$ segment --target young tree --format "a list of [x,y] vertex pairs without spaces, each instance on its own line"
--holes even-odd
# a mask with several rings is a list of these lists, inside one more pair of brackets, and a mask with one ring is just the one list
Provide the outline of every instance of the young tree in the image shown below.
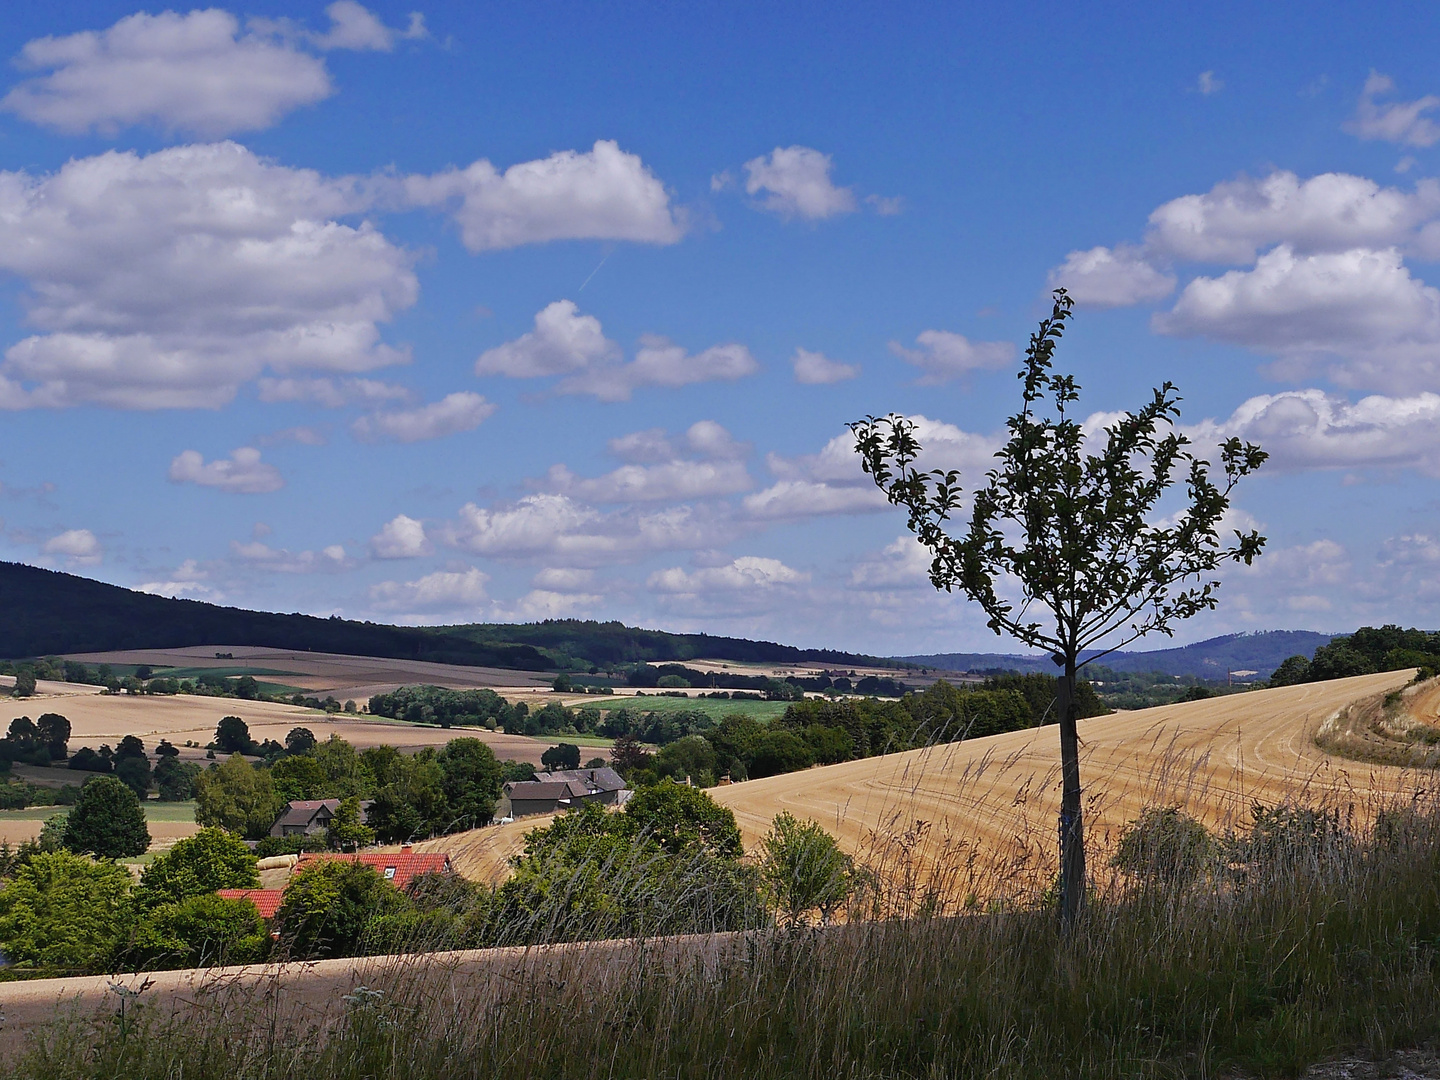
[[476,738],[457,738],[446,744],[436,759],[442,773],[442,783],[450,814],[458,826],[466,828],[480,827],[490,822],[500,795],[502,769],[491,748]]
[[75,808],[68,815],[64,842],[66,849],[76,853],[92,853],[100,858],[115,859],[143,854],[148,849],[151,840],[143,810],[134,791],[119,779],[111,776],[98,776],[85,783]]
[[327,827],[327,838],[331,847],[339,851],[352,852],[375,841],[375,832],[362,822],[360,800],[354,796],[341,801],[336,813]]
[[797,819],[787,811],[775,817],[770,831],[761,841],[761,875],[778,910],[791,925],[799,925],[810,911],[818,909],[823,922],[828,923],[835,911],[850,895],[854,887],[854,870],[851,859],[840,850],[834,838],[816,823]]
[[[946,525],[963,511],[958,471],[920,471],[914,424],[898,415],[850,424],[863,467],[893,504],[909,510],[909,526],[932,556],[930,580],[937,589],[959,590],[983,607],[990,629],[1049,652],[1061,670],[1056,704],[1062,752],[1061,913],[1067,923],[1077,916],[1083,903],[1085,874],[1075,693],[1081,651],[1104,645],[1086,664],[1149,633],[1173,634],[1176,623],[1217,605],[1215,572],[1226,561],[1252,562],[1266,541],[1254,530],[1223,543],[1218,530],[1237,482],[1260,467],[1267,455],[1257,446],[1231,437],[1218,448],[1224,478],[1212,481],[1209,462],[1192,453],[1189,439],[1174,429],[1180,396],[1167,381],[1139,411],[1121,414],[1104,428],[1101,452],[1086,454],[1087,435],[1075,412],[1079,387],[1073,377],[1052,372],[1053,356],[1074,305],[1064,289],[1057,289],[1051,314],[1030,339],[1023,371],[1023,407],[1006,422],[1009,434],[983,484],[972,492],[969,529],[953,538]],[[1184,486],[1183,507],[1161,517],[1161,502],[1178,482]],[[1052,415],[1038,415],[1046,397],[1053,403]]]

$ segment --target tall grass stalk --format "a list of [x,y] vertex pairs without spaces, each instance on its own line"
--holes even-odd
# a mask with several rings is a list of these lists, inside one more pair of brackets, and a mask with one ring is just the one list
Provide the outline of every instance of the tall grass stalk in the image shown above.
[[1083,921],[1063,936],[1044,894],[1049,882],[1039,860],[1017,872],[1012,853],[988,862],[973,848],[952,845],[949,862],[928,855],[918,871],[902,865],[920,840],[896,837],[842,925],[677,938],[563,944],[495,952],[486,961],[418,955],[375,961],[322,1012],[298,1010],[260,984],[217,985],[179,1010],[129,1002],[124,1013],[70,1014],[42,1033],[12,1071],[23,1078],[129,1077],[174,1080],[671,1077],[1209,1077],[1241,1069],[1257,1075],[1292,1075],[1311,1062],[1352,1047],[1378,1054],[1440,1035],[1440,805],[1426,792],[1404,802],[1360,808],[1319,804],[1237,821],[1203,872],[1178,885],[1174,874],[1120,873],[1099,882]]

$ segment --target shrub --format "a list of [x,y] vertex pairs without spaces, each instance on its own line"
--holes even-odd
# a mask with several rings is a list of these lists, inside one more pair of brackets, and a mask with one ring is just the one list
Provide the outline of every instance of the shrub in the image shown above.
[[1111,864],[1139,881],[1161,883],[1172,886],[1186,885],[1200,875],[1214,859],[1216,852],[1214,840],[1202,824],[1176,807],[1149,807],[1125,826]]
[[0,894],[0,949],[13,963],[71,969],[98,970],[104,966],[114,950],[125,923],[131,876],[122,867],[63,852],[33,854],[16,872],[15,877]]
[[138,966],[176,968],[251,963],[264,959],[270,943],[255,905],[247,900],[226,899],[207,893],[164,904],[148,912],[135,926],[128,950],[128,958]]
[[380,916],[398,914],[409,906],[408,897],[383,880],[373,868],[354,860],[338,858],[317,861],[292,878],[276,916],[281,941],[291,957],[299,958],[339,957],[355,954],[368,923]]
[[97,776],[86,783],[74,808],[68,815],[64,843],[69,851],[77,853],[90,852],[101,858],[115,859],[143,854],[148,849],[151,839],[142,808],[133,790],[114,776]]

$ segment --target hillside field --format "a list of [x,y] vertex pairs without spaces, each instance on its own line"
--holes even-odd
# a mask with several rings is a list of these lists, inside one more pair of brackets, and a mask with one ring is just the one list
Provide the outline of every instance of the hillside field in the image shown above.
[[[1180,805],[1218,829],[1244,820],[1253,799],[1274,805],[1287,799],[1340,795],[1344,804],[1363,814],[1369,799],[1431,783],[1429,776],[1391,767],[1362,764],[1329,755],[1314,745],[1314,734],[1321,722],[1343,706],[1403,686],[1413,673],[1404,671],[1274,689],[1093,718],[1079,722],[1088,845],[1098,852],[1112,845],[1120,827],[1148,804]],[[975,851],[984,865],[1013,864],[1013,859],[1055,862],[1059,783],[1058,728],[1049,726],[887,756],[858,760],[711,789],[713,798],[734,810],[747,850],[752,851],[782,810],[815,821],[839,837],[845,849],[881,865],[896,858],[899,846],[915,840],[914,852],[931,865]],[[505,859],[520,850],[525,833],[550,819],[533,818],[427,841],[416,849],[449,852],[465,876],[490,881],[505,874]]]

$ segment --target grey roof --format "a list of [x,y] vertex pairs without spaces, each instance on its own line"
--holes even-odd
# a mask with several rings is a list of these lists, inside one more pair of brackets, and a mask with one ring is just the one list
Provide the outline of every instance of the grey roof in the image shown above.
[[275,823],[276,826],[307,826],[313,821],[321,809],[327,809],[332,816],[338,810],[341,799],[329,799],[327,800],[296,800],[290,802]]
[[536,780],[540,782],[570,782],[584,784],[587,791],[618,791],[626,788],[626,783],[614,769],[609,767],[592,769],[536,772]]

